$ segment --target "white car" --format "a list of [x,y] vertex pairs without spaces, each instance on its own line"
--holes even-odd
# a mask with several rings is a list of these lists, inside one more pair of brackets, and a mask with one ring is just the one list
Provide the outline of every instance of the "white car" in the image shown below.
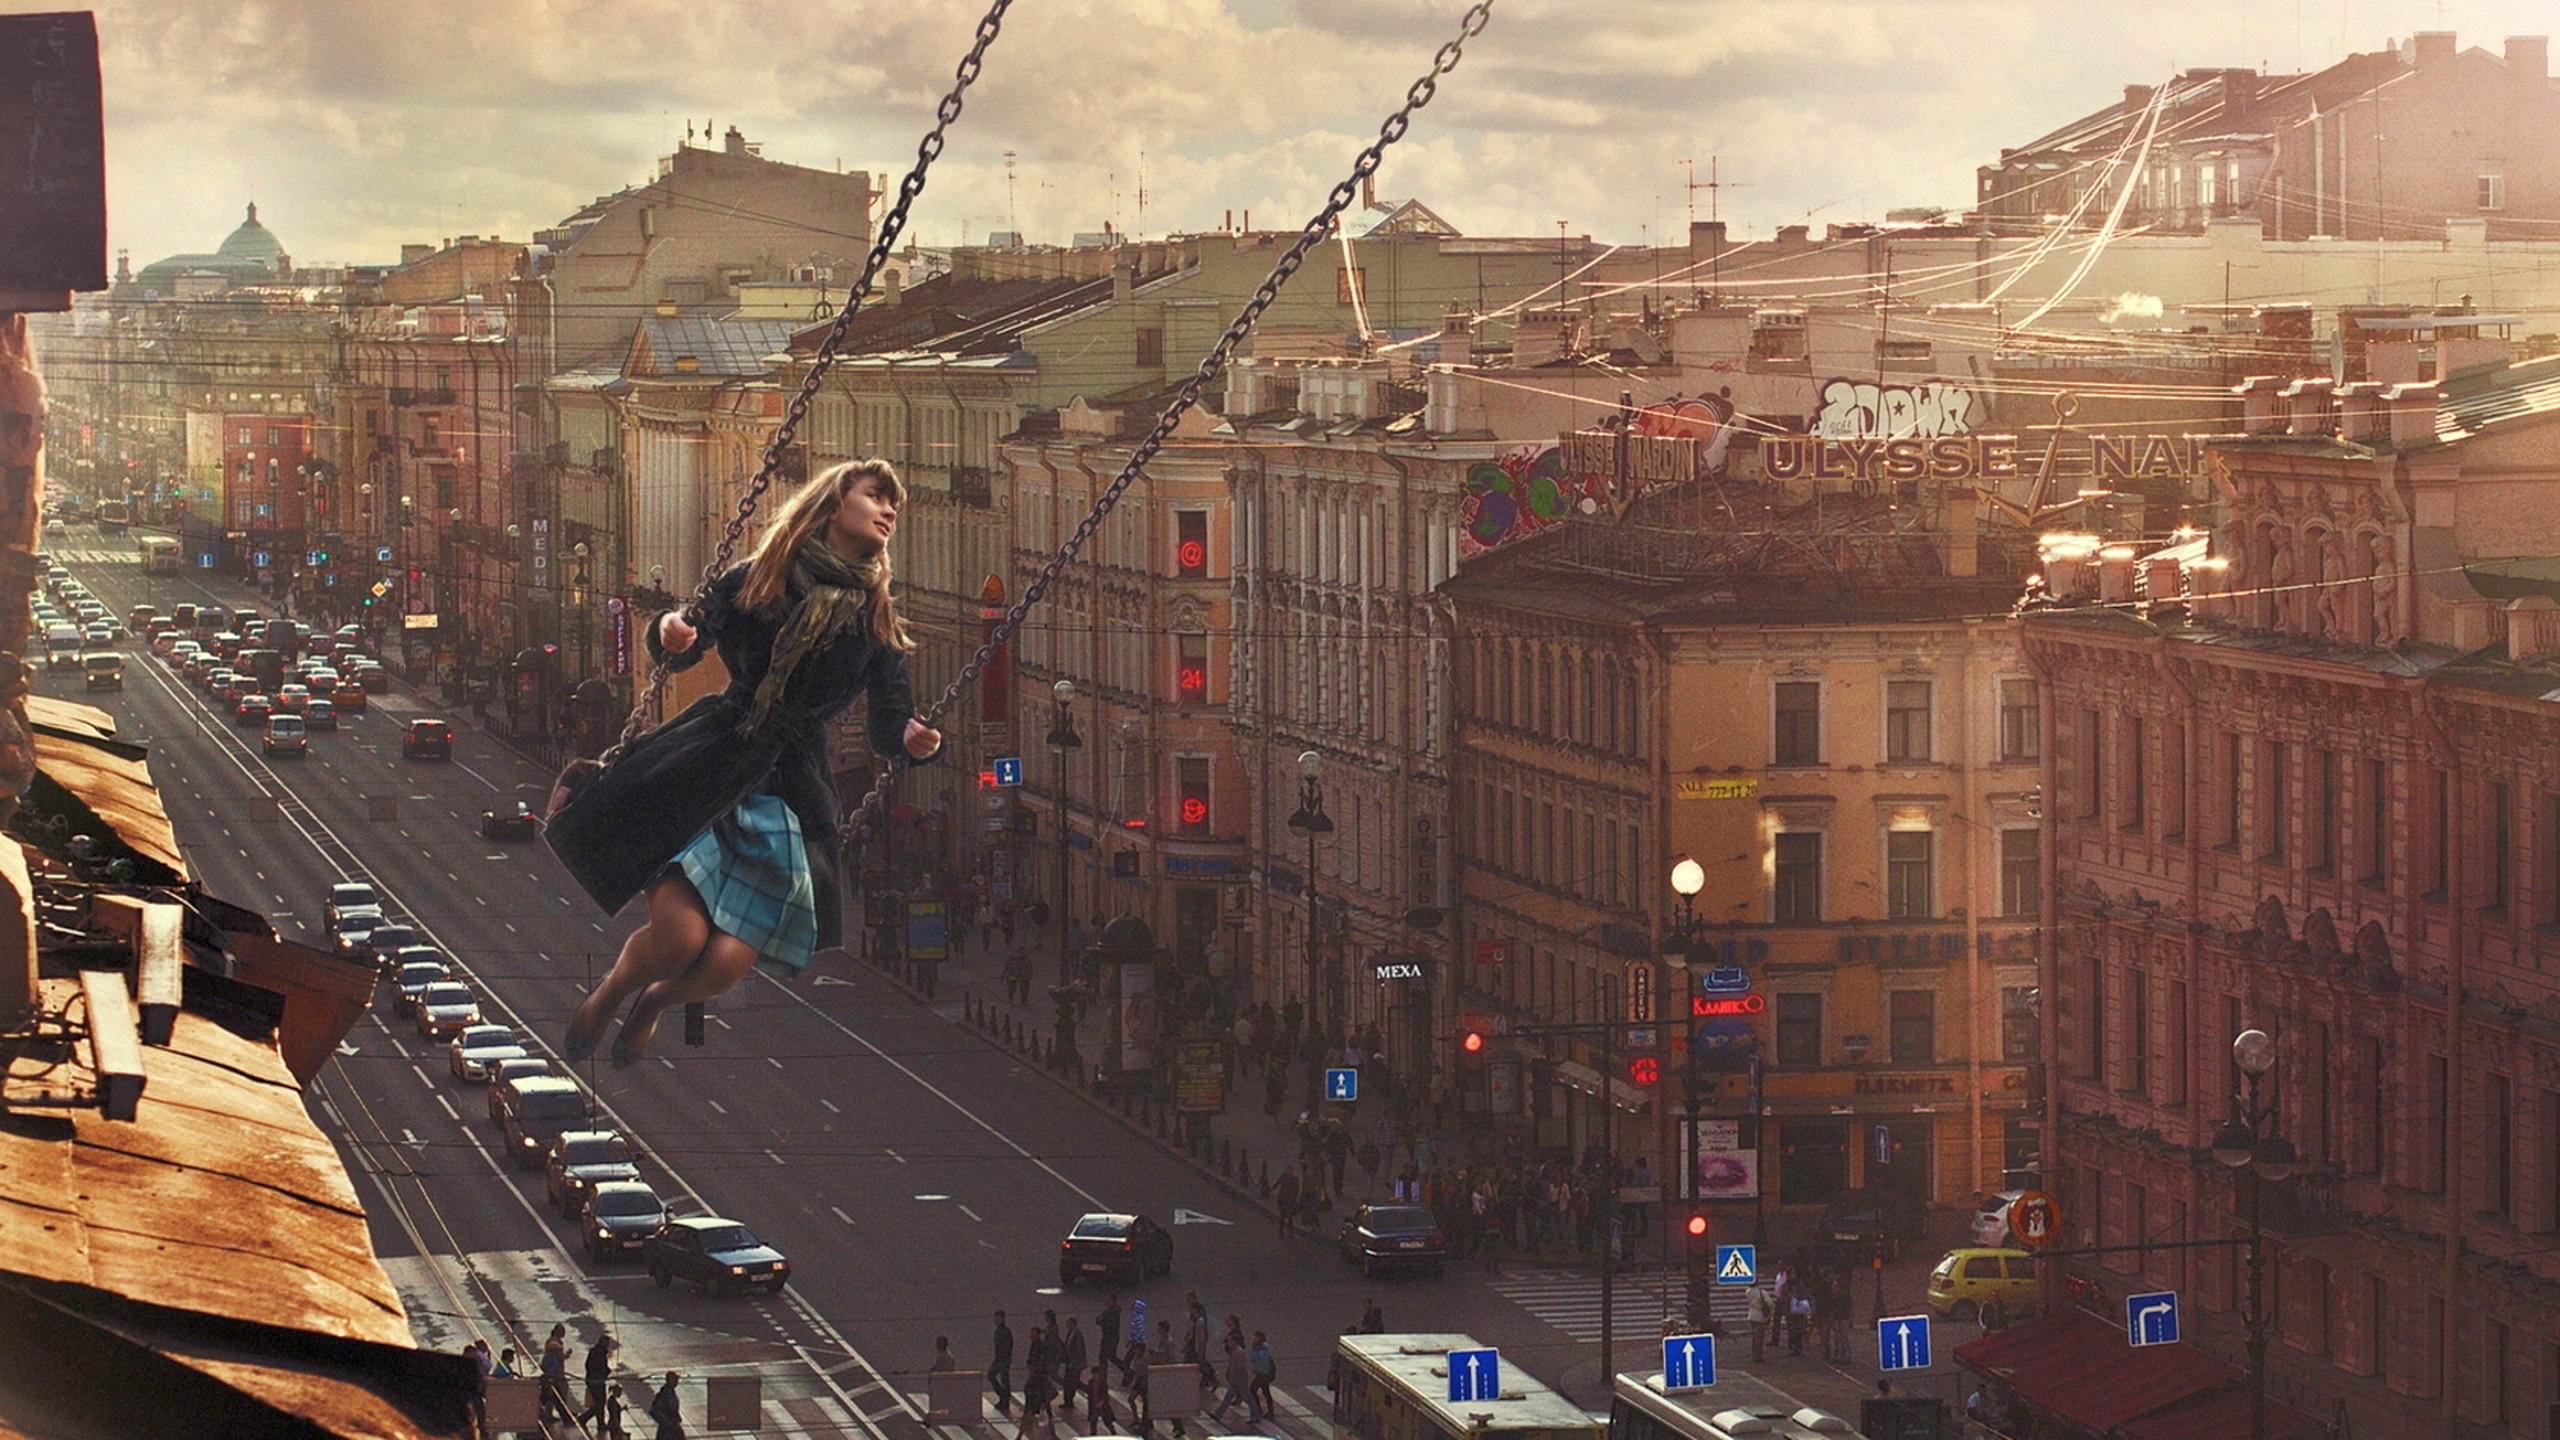
[[2009,1230],[2009,1218],[2012,1204],[2026,1192],[2021,1190],[2007,1190],[1986,1197],[1972,1220],[1972,1243],[1978,1247],[2014,1247],[2017,1243]]
[[449,1068],[457,1080],[486,1082],[493,1066],[500,1060],[525,1058],[529,1052],[513,1029],[507,1025],[480,1024],[467,1027],[451,1041],[448,1047]]

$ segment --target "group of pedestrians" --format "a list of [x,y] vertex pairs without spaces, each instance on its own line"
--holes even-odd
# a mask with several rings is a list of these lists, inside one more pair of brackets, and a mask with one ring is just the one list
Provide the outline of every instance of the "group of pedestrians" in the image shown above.
[[[494,1356],[487,1340],[474,1339],[462,1352],[474,1365],[469,1404],[478,1434],[491,1436],[487,1412],[488,1385],[490,1381],[537,1377],[541,1382],[537,1416],[546,1434],[555,1422],[571,1432],[601,1440],[633,1440],[628,1424],[630,1408],[623,1383],[615,1378],[614,1358],[620,1346],[609,1332],[601,1333],[586,1349],[582,1365],[584,1385],[583,1406],[573,1407],[570,1383],[571,1343],[565,1323],[553,1325],[538,1353],[525,1360],[514,1347],[502,1347]],[[655,1426],[651,1440],[684,1440],[685,1432],[678,1388],[679,1372],[666,1371],[658,1389],[648,1399],[640,1413]],[[646,1390],[646,1381],[637,1381],[635,1388]]]
[[[1229,1314],[1223,1331],[1215,1331],[1208,1310],[1194,1291],[1187,1296],[1179,1336],[1172,1318],[1157,1320],[1151,1337],[1142,1302],[1125,1308],[1116,1292],[1109,1294],[1089,1333],[1076,1316],[1045,1309],[1021,1345],[1024,1381],[1018,1400],[1013,1385],[1016,1337],[1005,1311],[995,1311],[986,1379],[1000,1413],[1017,1419],[1016,1440],[1029,1440],[1034,1433],[1054,1434],[1057,1420],[1082,1409],[1081,1434],[1115,1434],[1150,1435],[1154,1422],[1151,1367],[1180,1363],[1196,1373],[1199,1405],[1220,1423],[1240,1403],[1250,1424],[1272,1418],[1277,1365],[1265,1331],[1246,1331],[1240,1316]],[[946,1336],[938,1339],[933,1369],[956,1369]]]
[[1766,1287],[1755,1287],[1749,1296],[1754,1361],[1761,1359],[1766,1349],[1783,1342],[1791,1356],[1801,1356],[1809,1338],[1815,1341],[1822,1359],[1836,1361],[1845,1353],[1850,1294],[1848,1273],[1835,1266],[1815,1262],[1800,1254],[1787,1266],[1775,1272]]

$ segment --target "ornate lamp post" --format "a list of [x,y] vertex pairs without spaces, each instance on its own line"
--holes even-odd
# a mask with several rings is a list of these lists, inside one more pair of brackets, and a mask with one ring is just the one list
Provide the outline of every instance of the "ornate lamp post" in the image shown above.
[[2236,1086],[2230,1098],[2231,1116],[2214,1139],[2212,1152],[2217,1162],[2233,1170],[2248,1169],[2248,1290],[2245,1320],[2250,1371],[2250,1440],[2265,1440],[2265,1361],[2268,1325],[2263,1293],[2262,1196],[2266,1183],[2286,1180],[2298,1169],[2299,1157],[2288,1141],[2270,1131],[2277,1111],[2272,1103],[2260,1104],[2260,1084],[2276,1063],[2275,1042],[2265,1032],[2252,1028],[2234,1038],[2231,1051],[2244,1086]]
[[1316,844],[1319,837],[1333,832],[1335,824],[1324,811],[1321,781],[1322,757],[1316,750],[1301,752],[1298,763],[1302,778],[1298,807],[1286,821],[1291,833],[1306,839],[1307,851],[1302,890],[1306,904],[1304,960],[1311,1032],[1320,1033],[1323,1008],[1318,987],[1319,966],[1317,933]]
[[1078,692],[1072,681],[1062,677],[1052,685],[1053,703],[1052,724],[1046,742],[1057,750],[1056,793],[1059,866],[1057,897],[1058,947],[1057,984],[1067,983],[1071,962],[1068,934],[1073,909],[1069,895],[1071,834],[1068,807],[1068,783],[1070,772],[1070,752],[1080,749],[1083,743],[1074,726],[1070,707]]
[[[1691,1031],[1684,1053],[1683,1072],[1684,1117],[1691,1130],[1695,1130],[1699,1084],[1697,1064],[1696,1022],[1690,997],[1695,993],[1695,981],[1689,975],[1700,928],[1694,904],[1706,881],[1702,864],[1684,854],[1672,866],[1668,881],[1680,900],[1680,915],[1669,936],[1681,954],[1679,992],[1662,1000],[1664,1020]],[[1696,1200],[1696,1164],[1693,1156],[1677,1193],[1684,1199]],[[1662,1148],[1666,1163],[1685,1153],[1685,1137],[1675,1137]]]

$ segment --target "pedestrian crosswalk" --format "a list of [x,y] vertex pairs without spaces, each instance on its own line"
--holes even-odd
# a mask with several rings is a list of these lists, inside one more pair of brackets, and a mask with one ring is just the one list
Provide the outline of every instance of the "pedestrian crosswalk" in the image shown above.
[[[1333,1440],[1332,1395],[1323,1385],[1291,1385],[1284,1383],[1273,1386],[1274,1410],[1270,1417],[1259,1422],[1246,1420],[1238,1409],[1221,1419],[1212,1419],[1198,1396],[1185,1389],[1178,1404],[1157,1403],[1151,1417],[1156,1435],[1165,1435],[1170,1422],[1179,1418],[1187,1433],[1200,1436],[1264,1436],[1279,1440]],[[944,1423],[931,1427],[944,1440],[1010,1440],[1018,1428],[1019,1411],[1010,1416],[998,1413],[989,1400],[982,1418],[973,1423]],[[1053,1432],[1060,1437],[1094,1434],[1080,1412],[1058,1412]],[[1120,1403],[1120,1431],[1134,1431],[1125,1397]],[[925,1395],[912,1396],[918,1409],[925,1409]]]
[[139,564],[138,550],[128,545],[122,547],[99,549],[49,549],[47,553],[54,564],[72,565]]
[[[1538,1319],[1580,1342],[1595,1343],[1600,1339],[1602,1311],[1600,1278],[1594,1272],[1518,1266],[1488,1280],[1489,1286]],[[1677,1271],[1653,1270],[1616,1277],[1611,1308],[1615,1336],[1624,1339],[1680,1333],[1688,1327],[1686,1277]],[[1721,1328],[1736,1331],[1747,1317],[1747,1286],[1716,1286],[1712,1313]]]

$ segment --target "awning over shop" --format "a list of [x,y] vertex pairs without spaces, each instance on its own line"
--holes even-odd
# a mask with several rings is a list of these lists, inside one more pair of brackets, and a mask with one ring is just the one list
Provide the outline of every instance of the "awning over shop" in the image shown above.
[[2133,1347],[2122,1327],[2081,1311],[2075,1310],[2014,1325],[1956,1347],[1958,1363],[2004,1385],[2026,1404],[2099,1435],[2239,1378],[2239,1370],[2186,1343]]

